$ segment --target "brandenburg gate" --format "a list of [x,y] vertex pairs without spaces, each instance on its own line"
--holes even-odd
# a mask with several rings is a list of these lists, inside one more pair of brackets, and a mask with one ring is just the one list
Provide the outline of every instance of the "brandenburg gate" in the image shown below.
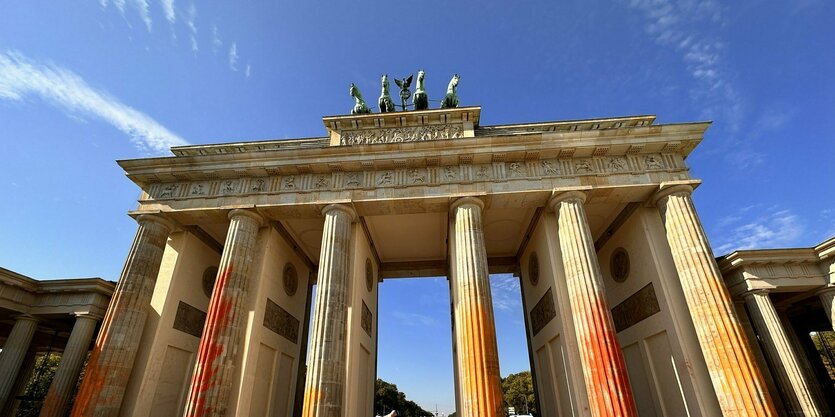
[[457,413],[467,417],[504,416],[489,273],[512,273],[520,278],[531,365],[542,416],[772,416],[776,413],[690,197],[700,180],[691,178],[685,160],[702,139],[709,123],[656,124],[654,115],[492,126],[480,124],[480,106],[324,117],[326,137],[177,147],[171,156],[118,162],[141,191],[138,208],[130,213],[138,223],[137,233],[105,318],[71,415],[78,417],[247,416],[372,417],[376,364],[379,282],[400,277],[448,276],[450,286]]

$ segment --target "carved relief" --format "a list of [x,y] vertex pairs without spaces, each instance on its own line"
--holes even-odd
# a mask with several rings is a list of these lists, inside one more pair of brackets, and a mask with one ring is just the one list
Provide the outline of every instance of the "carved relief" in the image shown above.
[[207,191],[203,184],[194,184],[191,188],[189,195],[196,196],[206,195]]
[[328,187],[330,182],[327,177],[323,175],[318,175],[315,184],[316,189],[317,188],[326,188]]
[[552,293],[552,288],[549,288],[533,308],[530,313],[532,335],[534,336],[540,332],[550,321],[556,317],[556,311]]
[[176,192],[179,187],[179,184],[170,184],[162,187],[162,191],[159,198],[169,198],[174,197],[175,192]]
[[261,178],[256,178],[258,179],[253,180],[249,190],[252,192],[260,192],[264,191],[265,181],[265,180]]
[[367,334],[370,338],[372,335],[372,330],[373,316],[370,310],[363,299],[362,306],[361,327]]
[[292,297],[296,293],[298,286],[298,275],[295,266],[291,263],[288,262],[284,267],[282,280],[284,289],[287,295]]
[[202,276],[202,289],[205,295],[209,298],[211,298],[216,278],[218,271],[217,267],[212,266],[206,268]]
[[346,174],[345,181],[345,185],[348,187],[356,187],[360,185],[359,174],[355,172],[351,172]]
[[180,301],[177,310],[174,321],[173,328],[185,333],[199,338],[202,336],[203,328],[205,324],[207,313],[192,306],[184,302]]
[[559,170],[558,166],[556,166],[550,161],[541,161],[541,165],[546,175],[557,175],[559,174]]
[[534,286],[538,285],[539,277],[539,265],[538,258],[536,252],[532,252],[529,258],[528,267],[529,282]]
[[608,169],[611,171],[617,172],[626,170],[626,160],[621,157],[614,157],[609,159],[608,165]]
[[299,320],[280,306],[268,298],[266,305],[263,326],[290,341],[294,343],[298,343],[299,325]]
[[296,189],[295,179],[295,175],[291,175],[285,178],[284,179],[283,184],[283,188],[286,189]]
[[413,127],[389,128],[360,130],[354,131],[344,131],[341,135],[341,145],[361,145],[383,143],[396,143],[460,138],[463,137],[463,125],[454,125],[445,124],[441,125],[432,125]]
[[526,176],[525,167],[524,165],[518,162],[512,162],[508,164],[508,170],[511,177],[519,177]]
[[612,313],[614,324],[617,332],[620,332],[659,312],[660,308],[658,302],[652,283],[650,283],[613,308]]
[[651,155],[646,156],[644,161],[647,169],[663,169],[664,167],[662,157]]
[[610,259],[610,273],[614,281],[621,283],[627,280],[630,270],[630,261],[628,253],[624,248],[618,247],[613,252]]
[[373,284],[375,280],[374,277],[374,273],[373,266],[371,260],[367,258],[365,265],[365,277],[367,292],[371,292],[373,288]]
[[223,182],[221,189],[221,193],[224,194],[232,194],[236,193],[238,188],[238,184],[236,181],[228,180]]
[[487,166],[481,165],[483,166],[480,166],[475,176],[479,179],[486,179],[490,178],[490,170],[488,166]]
[[584,159],[575,161],[575,172],[579,174],[584,173],[590,173],[594,171],[592,161],[588,159]]
[[426,177],[425,173],[421,170],[417,169],[411,169],[409,172],[409,179],[412,184],[422,184],[426,183]]
[[458,174],[457,173],[456,167],[449,166],[445,166],[444,169],[444,177],[446,181],[454,180],[456,179]]
[[393,183],[393,171],[384,171],[380,176],[378,181],[378,185],[389,185]]

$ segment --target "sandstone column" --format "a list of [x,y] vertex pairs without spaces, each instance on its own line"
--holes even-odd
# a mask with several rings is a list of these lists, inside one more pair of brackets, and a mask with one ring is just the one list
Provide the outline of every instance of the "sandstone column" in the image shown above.
[[255,253],[258,230],[264,220],[258,214],[247,210],[234,210],[229,213],[230,222],[218,270],[218,274],[208,309],[206,321],[198,352],[198,356],[185,409],[184,417],[226,417],[239,348],[243,340],[241,333],[246,324],[245,320],[246,312],[243,308],[250,279],[250,273]]
[[346,372],[347,306],[352,226],[352,222],[356,220],[356,213],[350,207],[339,204],[333,204],[325,207],[322,212],[325,218],[320,256],[316,298],[315,303],[313,325],[311,330],[308,369],[306,378],[303,417],[341,417],[346,415],[343,406],[344,380]]
[[34,371],[36,358],[36,350],[31,346],[25,357],[21,368],[18,373],[18,375],[4,407],[0,411],[0,417],[15,417],[20,403],[19,399],[15,398],[16,396],[25,394],[25,389]]
[[463,417],[493,417],[504,416],[495,325],[482,220],[482,211],[484,204],[481,200],[473,197],[464,197],[457,200],[451,205],[452,221],[450,236],[450,268],[455,320],[456,358],[460,408],[458,413]]
[[139,226],[116,288],[105,316],[91,356],[87,366],[85,376],[73,406],[72,417],[114,417],[118,415],[127,383],[130,377],[146,319],[168,236],[173,230],[175,226],[159,215],[140,215],[137,219]]
[[66,409],[75,388],[99,318],[89,314],[78,314],[76,320],[52,382],[41,409],[40,417],[62,417],[66,415]]
[[835,285],[830,285],[817,292],[818,295],[822,303],[826,314],[834,331],[835,329]]
[[554,195],[548,205],[557,213],[558,221],[559,248],[562,257],[575,334],[577,339],[592,416],[638,416],[622,352],[619,345],[609,306],[606,300],[604,285],[584,207],[586,196],[583,192],[570,191]]
[[686,300],[720,406],[725,416],[775,416],[776,412],[762,376],[757,366],[739,321],[735,314],[730,296],[718,268],[695,210],[691,197],[692,187],[688,185],[674,185],[662,189],[654,198],[660,210],[666,230],[666,235]]
[[16,317],[15,323],[0,353],[0,410],[4,407],[11,396],[17,376],[22,367],[31,342],[38,325],[38,320],[30,315],[21,315]]

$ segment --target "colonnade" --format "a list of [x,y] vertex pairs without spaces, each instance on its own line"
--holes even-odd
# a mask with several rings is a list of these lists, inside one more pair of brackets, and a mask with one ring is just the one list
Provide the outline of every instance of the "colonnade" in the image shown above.
[[[690,185],[662,188],[654,198],[660,210],[673,258],[721,409],[726,416],[768,416],[777,415],[741,328],[692,203]],[[592,416],[637,416],[636,406],[602,282],[602,277],[584,206],[586,194],[578,191],[556,192],[547,205],[558,217],[558,250],[568,287],[571,313]],[[503,415],[495,330],[482,222],[483,200],[465,196],[451,203],[449,253],[455,326],[459,416],[488,417]],[[117,417],[133,363],[167,236],[174,227],[159,215],[138,216],[139,229],[104,322],[72,415],[76,417]],[[198,358],[185,409],[185,416],[226,416],[235,368],[234,359],[240,347],[243,318],[242,303],[247,291],[257,232],[264,220],[252,210],[234,210],[229,214],[230,224],[198,354]],[[346,327],[346,297],[349,275],[351,225],[358,217],[348,205],[332,204],[323,209],[324,227],[319,263],[318,290],[310,338],[310,350],[302,416],[309,417],[344,416],[347,412],[343,403]],[[25,339],[30,325],[22,318],[19,339]],[[67,365],[68,371],[76,369],[74,362]]]

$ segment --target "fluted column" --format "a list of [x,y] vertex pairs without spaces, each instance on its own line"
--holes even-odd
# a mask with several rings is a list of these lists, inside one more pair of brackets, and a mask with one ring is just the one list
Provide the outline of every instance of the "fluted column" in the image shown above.
[[310,347],[304,397],[303,417],[347,417],[343,408],[343,399],[346,364],[347,299],[348,293],[352,222],[356,220],[356,213],[350,207],[339,204],[333,204],[325,207],[322,212],[325,218],[319,264],[317,289],[310,340]]
[[692,187],[688,185],[673,185],[663,189],[653,198],[660,209],[666,231],[666,236],[696,332],[720,406],[725,416],[775,416],[776,412],[762,375],[757,366],[739,321],[735,314],[729,293],[724,283],[691,199]]
[[12,392],[18,374],[22,366],[38,324],[38,320],[30,315],[22,315],[16,317],[15,323],[0,353],[0,409],[4,408]]
[[13,387],[9,395],[5,405],[0,412],[0,417],[16,417],[20,400],[15,397],[23,394],[34,371],[37,351],[30,346],[30,348],[26,355]]
[[830,324],[835,331],[835,285],[830,285],[819,291],[817,293],[821,301],[824,308],[825,313],[830,322]]
[[451,205],[452,221],[450,237],[450,268],[455,320],[456,358],[460,407],[459,414],[464,417],[491,417],[504,416],[494,316],[482,220],[483,201],[473,197],[465,197],[457,200]]
[[243,308],[250,279],[252,263],[255,253],[258,230],[264,220],[257,214],[247,210],[234,210],[229,213],[230,222],[214,288],[208,309],[206,321],[200,343],[197,360],[185,409],[184,417],[226,417],[238,353],[243,338],[241,332],[245,324],[246,312]]
[[72,417],[114,417],[118,415],[126,387],[131,374],[150,305],[151,299],[169,234],[173,231],[174,225],[159,215],[140,215],[137,219],[138,229],[104,319],[86,369],[85,376],[73,406]]
[[75,388],[99,318],[89,314],[78,314],[73,328],[44,402],[39,417],[62,417],[66,415],[66,409]]
[[809,383],[804,376],[797,358],[797,353],[792,346],[766,290],[759,290],[746,293],[744,299],[755,328],[762,341],[764,352],[772,366],[772,371],[790,416],[822,416],[820,405],[816,403]]
[[591,414],[595,416],[638,416],[622,352],[619,345],[610,310],[605,295],[605,289],[584,207],[586,195],[578,191],[570,191],[555,195],[548,204],[558,216],[559,249],[562,257],[575,334],[577,339]]

